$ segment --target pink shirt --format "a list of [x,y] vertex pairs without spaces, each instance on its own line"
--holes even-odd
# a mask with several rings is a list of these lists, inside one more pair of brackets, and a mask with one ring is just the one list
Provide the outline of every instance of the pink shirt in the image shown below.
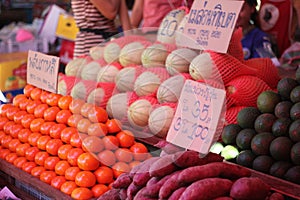
[[170,11],[175,9],[181,6],[182,4],[182,0],[144,0],[143,17],[143,24],[142,26],[143,28],[148,27],[159,27],[163,19]]

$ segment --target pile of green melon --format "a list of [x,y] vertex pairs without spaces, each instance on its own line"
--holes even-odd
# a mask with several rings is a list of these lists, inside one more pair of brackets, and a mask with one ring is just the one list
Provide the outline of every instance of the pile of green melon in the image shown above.
[[236,124],[227,124],[222,131],[222,141],[225,146],[235,146],[239,152],[236,157],[230,160],[240,165],[295,183],[300,184],[300,69],[297,69],[295,78],[287,77],[281,78],[278,83],[276,91],[270,90],[265,91],[260,94],[257,99],[257,103],[256,107],[246,107],[239,111]]

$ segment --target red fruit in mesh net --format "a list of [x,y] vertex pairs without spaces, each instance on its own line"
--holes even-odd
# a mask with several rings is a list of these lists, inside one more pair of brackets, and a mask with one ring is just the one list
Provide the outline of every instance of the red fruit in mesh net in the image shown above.
[[126,36],[120,37],[110,41],[110,42],[107,43],[107,45],[111,43],[115,43],[119,45],[121,48],[125,46],[125,45],[130,43],[133,42],[140,41],[144,41],[148,40],[143,36],[137,35],[128,35]]
[[211,79],[206,79],[204,80],[199,80],[196,82],[200,82],[206,84],[208,86],[209,86],[220,89],[225,89],[224,84],[221,82],[223,81]]
[[74,85],[78,80],[79,79],[75,76],[73,76],[61,75],[58,82],[58,93],[64,95],[70,95],[72,89]]
[[238,28],[238,29],[234,31],[230,41],[227,53],[236,58],[239,60],[244,60],[244,57],[242,45],[241,41],[243,36],[242,32],[242,28]]
[[266,90],[271,90],[271,88],[264,81],[257,77],[253,76],[249,76],[245,75],[246,76],[241,76],[237,77],[224,86],[226,86],[226,91],[228,94],[228,98],[231,98],[234,103],[235,106],[251,106],[256,107],[257,98],[259,94]]
[[280,75],[279,77],[278,71],[276,67],[270,58],[254,58],[252,59],[246,60],[244,63],[248,66],[253,68],[257,70],[257,77],[258,77],[265,81],[271,88],[275,89],[277,86],[279,79],[280,81]]
[[257,73],[257,69],[250,67],[246,65],[242,62],[229,54],[224,54],[212,51],[206,51],[208,52],[216,67],[213,69],[211,79],[219,79],[221,75],[221,77],[224,83],[225,84],[237,77],[243,75],[256,75]]
[[237,124],[237,116],[240,110],[241,110],[247,106],[232,106],[234,107],[229,107],[231,108],[227,109],[225,117],[226,124]]

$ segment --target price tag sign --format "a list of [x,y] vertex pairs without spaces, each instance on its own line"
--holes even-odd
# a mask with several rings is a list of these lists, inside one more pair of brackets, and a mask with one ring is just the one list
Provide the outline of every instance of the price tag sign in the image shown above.
[[27,64],[27,83],[31,84],[42,89],[46,90],[50,92],[57,93],[58,72],[59,68],[59,58],[55,56],[45,55],[45,54],[33,51],[29,51],[28,55]]
[[166,139],[169,142],[184,148],[197,151],[202,155],[206,155],[209,151],[212,144],[214,142],[218,139],[221,133],[224,122],[225,114],[224,103],[226,94],[225,90],[215,88],[203,83],[195,82],[197,81],[187,80],[182,90],[179,100],[177,108]]
[[195,0],[189,13],[188,19],[185,25],[183,33],[185,37],[180,40],[176,41],[178,45],[183,46],[187,46],[194,49],[209,50],[213,50],[222,53],[226,53],[228,48],[231,37],[242,6],[245,1],[233,0]]

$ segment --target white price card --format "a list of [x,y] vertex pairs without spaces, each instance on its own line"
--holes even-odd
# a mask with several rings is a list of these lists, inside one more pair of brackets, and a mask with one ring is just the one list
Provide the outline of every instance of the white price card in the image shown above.
[[204,83],[197,82],[192,80],[187,80],[182,90],[174,117],[169,129],[167,136],[167,141],[183,148],[198,151],[201,155],[206,155],[209,151],[212,144],[214,142],[219,138],[224,124],[225,114],[225,98],[226,94],[225,90],[212,87]]
[[57,93],[58,72],[59,68],[59,58],[55,56],[52,56],[37,52],[33,51],[29,51],[28,55],[27,64],[27,83],[48,91],[50,92]]
[[228,48],[231,37],[242,6],[245,1],[235,0],[195,0],[192,6],[186,23],[184,27],[183,36],[180,40],[176,41],[178,45],[182,46],[187,46],[194,49],[209,50],[213,50],[222,53],[226,53]]

